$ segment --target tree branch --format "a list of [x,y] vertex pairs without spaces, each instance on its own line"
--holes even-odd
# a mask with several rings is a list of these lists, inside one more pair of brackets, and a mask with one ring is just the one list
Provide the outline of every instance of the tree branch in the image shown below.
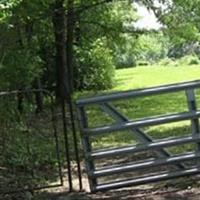
[[88,10],[89,9],[91,9],[101,5],[109,3],[113,1],[114,0],[103,0],[99,1],[95,3],[79,7],[76,7],[75,9],[75,13],[78,14],[79,14]]

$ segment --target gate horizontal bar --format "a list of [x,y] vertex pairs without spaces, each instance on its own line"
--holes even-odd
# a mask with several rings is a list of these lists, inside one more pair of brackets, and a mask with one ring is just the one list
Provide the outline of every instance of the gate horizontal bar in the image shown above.
[[117,189],[122,187],[126,187],[140,185],[154,182],[167,180],[175,178],[183,177],[184,176],[195,175],[200,173],[200,168],[194,168],[186,170],[185,170],[169,173],[164,173],[156,175],[149,176],[140,178],[126,180],[114,182],[104,184],[100,184],[96,186],[94,190],[91,192],[103,191],[113,189]]
[[[129,122],[130,120],[116,109],[112,104],[106,103],[104,103],[100,105],[101,109],[106,113],[116,120],[118,123]],[[149,143],[153,142],[152,138],[146,134],[145,135],[144,131],[143,131],[138,128],[132,128],[128,130],[133,134],[136,139],[142,143]],[[172,155],[169,152],[164,149],[160,149],[157,151],[156,152],[158,156],[163,158],[164,157],[169,157]],[[176,166],[181,169],[183,169],[186,167],[181,163],[177,163]]]
[[164,85],[165,86],[152,87],[144,89],[132,90],[122,92],[112,93],[106,95],[102,95],[94,97],[86,98],[81,99],[76,101],[77,106],[82,106],[92,104],[103,103],[105,102],[118,100],[123,99],[127,99],[133,97],[137,97],[150,95],[159,94],[165,93],[174,92],[180,91],[188,89],[194,89],[200,87],[200,80],[196,80],[194,81],[186,82],[174,84]]
[[160,149],[160,148],[164,148],[176,145],[180,145],[188,143],[193,143],[193,142],[197,143],[200,142],[200,134],[197,134],[195,135],[183,137],[177,137],[169,139],[162,140],[158,140],[152,143],[139,145],[123,147],[119,148],[107,149],[90,153],[89,152],[87,156],[90,157],[97,159],[98,158],[103,158],[118,155],[126,154],[131,153],[135,153],[144,151]]
[[148,168],[165,165],[168,165],[190,160],[199,159],[200,157],[200,153],[192,153],[188,154],[188,153],[186,154],[179,155],[177,156],[173,156],[168,158],[158,159],[154,159],[148,160],[141,162],[141,161],[136,163],[123,165],[113,166],[96,170],[95,171],[90,173],[90,174],[92,177],[96,177],[107,176],[119,173],[134,171]]
[[133,128],[141,128],[141,127],[157,125],[174,122],[180,121],[197,118],[198,117],[200,117],[200,111],[196,111],[198,112],[185,112],[176,114],[166,115],[148,118],[143,119],[134,121],[126,122],[114,125],[109,126],[105,126],[96,128],[88,128],[84,129],[84,131],[92,136],[94,136],[98,135],[112,132],[117,131]]

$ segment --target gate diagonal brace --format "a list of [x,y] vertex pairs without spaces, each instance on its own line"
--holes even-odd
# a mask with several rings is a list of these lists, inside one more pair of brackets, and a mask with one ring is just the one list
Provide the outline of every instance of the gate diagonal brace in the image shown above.
[[[108,103],[101,103],[100,106],[103,111],[114,119],[118,122],[129,122],[129,119],[127,118],[122,114],[118,111],[116,109],[114,106]],[[139,141],[146,144],[151,143],[154,141],[147,135],[144,132],[137,128],[132,128],[128,130],[131,132],[132,132],[137,139]],[[171,154],[164,149],[163,149],[156,150],[156,152],[159,157],[164,157],[166,158],[171,156]],[[185,166],[181,163],[177,163],[176,166],[179,169],[185,169]]]

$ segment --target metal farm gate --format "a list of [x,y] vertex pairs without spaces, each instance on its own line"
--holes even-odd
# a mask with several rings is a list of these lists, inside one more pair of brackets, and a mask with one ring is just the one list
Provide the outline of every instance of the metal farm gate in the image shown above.
[[[196,102],[198,91],[200,87],[200,81],[194,81],[177,84],[173,84],[157,87],[121,92],[93,97],[81,99],[76,102],[79,115],[80,128],[82,136],[82,141],[85,154],[86,164],[86,170],[88,175],[91,192],[101,191],[149,183],[176,178],[185,176],[198,174],[200,171],[199,162],[200,154],[199,150],[200,146],[199,120],[200,112],[197,108]],[[181,99],[177,100],[177,104],[183,103],[185,95],[186,110],[180,112],[174,111],[169,114],[159,115],[131,120],[123,114],[116,106],[123,105],[128,106],[127,101],[135,100],[145,98],[144,102],[150,102],[148,98],[154,97],[158,95],[163,95],[166,101],[173,95],[177,96],[181,94]],[[152,139],[146,132],[146,127],[150,127],[183,122],[187,122],[191,131],[184,135],[173,135],[173,128],[168,132],[171,137],[166,136],[158,139]],[[104,137],[109,137],[110,134],[117,135],[124,134],[121,138],[125,137],[129,133],[134,137],[137,143],[126,145],[120,145],[120,147],[114,147],[95,149],[95,145]],[[89,114],[100,108],[101,111],[112,119],[109,124],[99,126],[96,116],[100,117],[100,111],[92,115],[94,119],[88,119]],[[179,152],[172,154],[168,149],[180,146],[189,145],[189,152]],[[153,152],[148,159],[144,159],[143,155],[138,155],[145,152],[148,153]],[[124,159],[122,163],[116,165],[116,161]],[[169,108],[174,105],[169,101]],[[129,155],[133,160],[126,159]],[[89,120],[93,120],[92,125]],[[97,167],[100,162],[101,167]],[[133,158],[140,158],[136,160]],[[109,162],[106,161],[110,158]],[[160,107],[162,107],[162,101]]]

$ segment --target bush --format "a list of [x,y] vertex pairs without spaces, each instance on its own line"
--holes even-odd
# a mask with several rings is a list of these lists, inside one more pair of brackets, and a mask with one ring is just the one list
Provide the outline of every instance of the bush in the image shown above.
[[26,88],[30,87],[36,78],[39,77],[42,71],[42,67],[43,63],[40,57],[38,56],[34,56],[31,54],[32,52],[26,49],[22,49],[24,50],[16,50],[14,54],[9,54],[4,58],[3,63],[0,63],[0,90],[14,90],[22,88]]
[[174,60],[170,58],[165,58],[161,60],[160,60],[158,64],[162,66],[177,66],[177,62]]
[[166,57],[168,50],[169,43],[167,38],[161,33],[150,33],[152,34],[147,34],[141,35],[138,39],[137,44],[135,48],[136,53],[137,57],[138,60],[142,60],[147,61],[151,63],[153,63],[157,62],[161,59]]
[[117,69],[126,68],[135,67],[136,65],[136,60],[134,56],[132,55],[127,54],[127,55],[125,54],[123,55],[117,56],[117,58],[115,60],[116,65]]
[[176,44],[171,47],[168,52],[168,57],[174,58],[178,59],[183,57],[186,56],[195,54],[199,56],[200,54],[200,46],[199,42],[185,42],[187,43],[180,44]]
[[115,68],[113,60],[113,58],[111,50],[107,47],[106,46],[104,41],[99,39],[98,38],[91,46],[90,50],[86,52],[79,49],[77,50],[77,54],[79,58],[79,64],[76,70],[76,77],[77,75],[75,86],[79,89],[100,90],[107,89],[111,88],[114,84],[114,80]]
[[200,63],[200,61],[197,55],[195,54],[191,54],[193,55],[187,55],[179,59],[178,61],[180,65],[199,65]]

